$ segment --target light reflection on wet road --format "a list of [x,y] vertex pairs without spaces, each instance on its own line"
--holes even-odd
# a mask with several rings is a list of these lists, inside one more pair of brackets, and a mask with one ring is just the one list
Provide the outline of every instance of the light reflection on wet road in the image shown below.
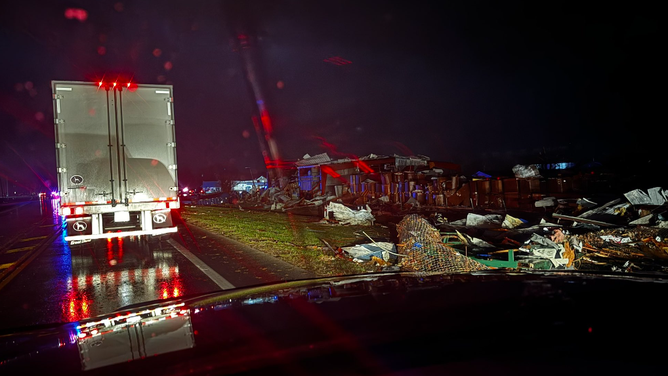
[[[187,293],[174,250],[167,246],[149,245],[136,240],[111,238],[107,240],[85,244],[79,247],[73,247],[63,252],[63,256],[59,261],[60,274],[67,277],[58,281],[56,289],[58,295],[65,297],[61,304],[63,321],[73,321],[140,302],[180,297]],[[91,302],[95,302],[95,306],[91,308]]]
[[[76,321],[89,317],[111,312],[128,305],[150,301],[212,291],[219,289],[205,275],[165,241],[148,241],[136,238],[109,238],[73,246],[64,241],[64,232],[60,231],[51,244],[46,244],[42,253],[0,290],[0,329],[35,324]],[[35,248],[39,248],[39,242],[49,241],[48,236],[54,236],[59,228],[59,218],[51,212],[42,210],[40,215],[37,203],[29,203],[12,216],[13,223],[24,222],[21,227],[30,227],[31,231],[20,235],[15,243],[3,247],[0,259],[11,256],[6,252],[20,245],[36,243]],[[40,238],[24,243],[21,239]],[[9,239],[11,234],[5,233],[5,239]],[[51,226],[43,226],[50,222]]]
[[163,239],[115,238],[103,239],[72,246],[66,243],[61,219],[57,213],[57,202],[36,201],[13,206],[7,210],[0,211],[0,272],[0,330],[32,325],[76,321],[112,312],[129,305],[218,291],[226,285],[240,287],[272,282],[313,277],[310,273],[234,241],[195,227],[188,228],[181,224],[179,232]]

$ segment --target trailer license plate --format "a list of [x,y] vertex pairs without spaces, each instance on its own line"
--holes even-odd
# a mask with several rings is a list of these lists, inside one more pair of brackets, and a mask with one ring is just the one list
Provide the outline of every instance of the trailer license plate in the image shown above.
[[122,212],[115,212],[114,215],[114,222],[129,222],[130,220],[130,216],[129,212],[125,211],[120,211]]

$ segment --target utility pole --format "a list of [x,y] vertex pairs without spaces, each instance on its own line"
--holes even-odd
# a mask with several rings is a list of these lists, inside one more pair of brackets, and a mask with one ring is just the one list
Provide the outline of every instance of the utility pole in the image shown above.
[[252,121],[257,135],[261,153],[270,179],[280,179],[281,175],[280,164],[280,155],[275,141],[272,134],[273,130],[266,100],[261,73],[260,52],[258,48],[257,30],[252,12],[249,8],[255,5],[251,2],[239,0],[222,1],[222,10],[227,22],[232,38],[233,50],[239,53],[241,60],[253,107]]

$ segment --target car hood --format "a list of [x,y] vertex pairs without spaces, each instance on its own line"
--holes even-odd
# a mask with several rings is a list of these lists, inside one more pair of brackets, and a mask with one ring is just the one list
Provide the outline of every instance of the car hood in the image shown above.
[[[574,320],[568,328],[591,327],[598,318],[586,322],[574,319],[571,313],[552,318],[553,313],[573,309],[585,315],[596,313],[618,299],[633,303],[637,309],[654,309],[652,297],[666,293],[666,279],[649,276],[563,272],[528,273],[519,272],[484,271],[467,274],[385,273],[300,280],[230,290],[124,308],[116,312],[74,323],[28,328],[0,335],[0,368],[22,370],[32,369],[67,374],[90,371],[101,373],[134,372],[140,367],[144,373],[167,374],[164,365],[172,361],[169,370],[200,372],[213,369],[238,372],[277,360],[276,354],[311,354],[309,346],[317,346],[322,351],[333,351],[341,346],[356,348],[357,337],[374,344],[398,330],[397,337],[420,336],[445,330],[423,326],[427,320],[446,320],[459,316],[461,325],[469,325],[472,335],[480,335],[475,328],[481,325],[508,325],[516,329],[548,322]],[[499,321],[499,313],[508,320]]]

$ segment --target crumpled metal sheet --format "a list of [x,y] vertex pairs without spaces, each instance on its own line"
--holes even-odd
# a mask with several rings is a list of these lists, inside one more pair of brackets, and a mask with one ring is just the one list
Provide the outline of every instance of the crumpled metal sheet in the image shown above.
[[655,187],[648,190],[648,194],[652,203],[652,205],[663,205],[668,199],[668,197],[666,197],[668,190],[664,190],[663,191],[661,187]]
[[515,175],[515,177],[520,178],[541,177],[539,171],[535,166],[531,165],[526,166],[517,164],[512,169],[512,170]]
[[377,243],[361,244],[349,247],[340,248],[354,258],[366,261],[370,261],[372,257],[376,257],[385,261],[389,261],[393,256],[390,252],[396,253],[396,249],[394,243],[382,242],[375,242]]
[[557,201],[555,197],[545,197],[545,198],[535,201],[534,206],[537,207],[548,207],[555,206],[557,205]]
[[649,189],[647,193],[639,189],[632,190],[624,194],[624,195],[631,204],[636,205],[654,205],[658,206],[663,205],[666,201],[666,191],[659,187],[655,187],[650,189]]
[[329,217],[329,213],[333,213],[335,220],[344,225],[372,225],[376,218],[371,214],[371,208],[367,205],[366,209],[358,210],[353,210],[341,204],[330,202],[325,208],[325,217]]
[[506,214],[506,215],[503,221],[502,226],[504,228],[511,229],[516,227],[519,226],[524,223],[521,219]]
[[632,239],[628,237],[623,237],[611,235],[603,235],[599,237],[606,241],[617,244],[623,244],[632,242]]
[[492,228],[496,228],[501,227],[503,220],[503,216],[495,214],[485,215],[480,215],[473,213],[468,213],[466,220],[466,227]]
[[307,155],[309,156],[305,158],[296,162],[295,163],[296,166],[301,166],[318,165],[323,163],[330,162],[331,160],[327,153],[323,153],[313,156]]

